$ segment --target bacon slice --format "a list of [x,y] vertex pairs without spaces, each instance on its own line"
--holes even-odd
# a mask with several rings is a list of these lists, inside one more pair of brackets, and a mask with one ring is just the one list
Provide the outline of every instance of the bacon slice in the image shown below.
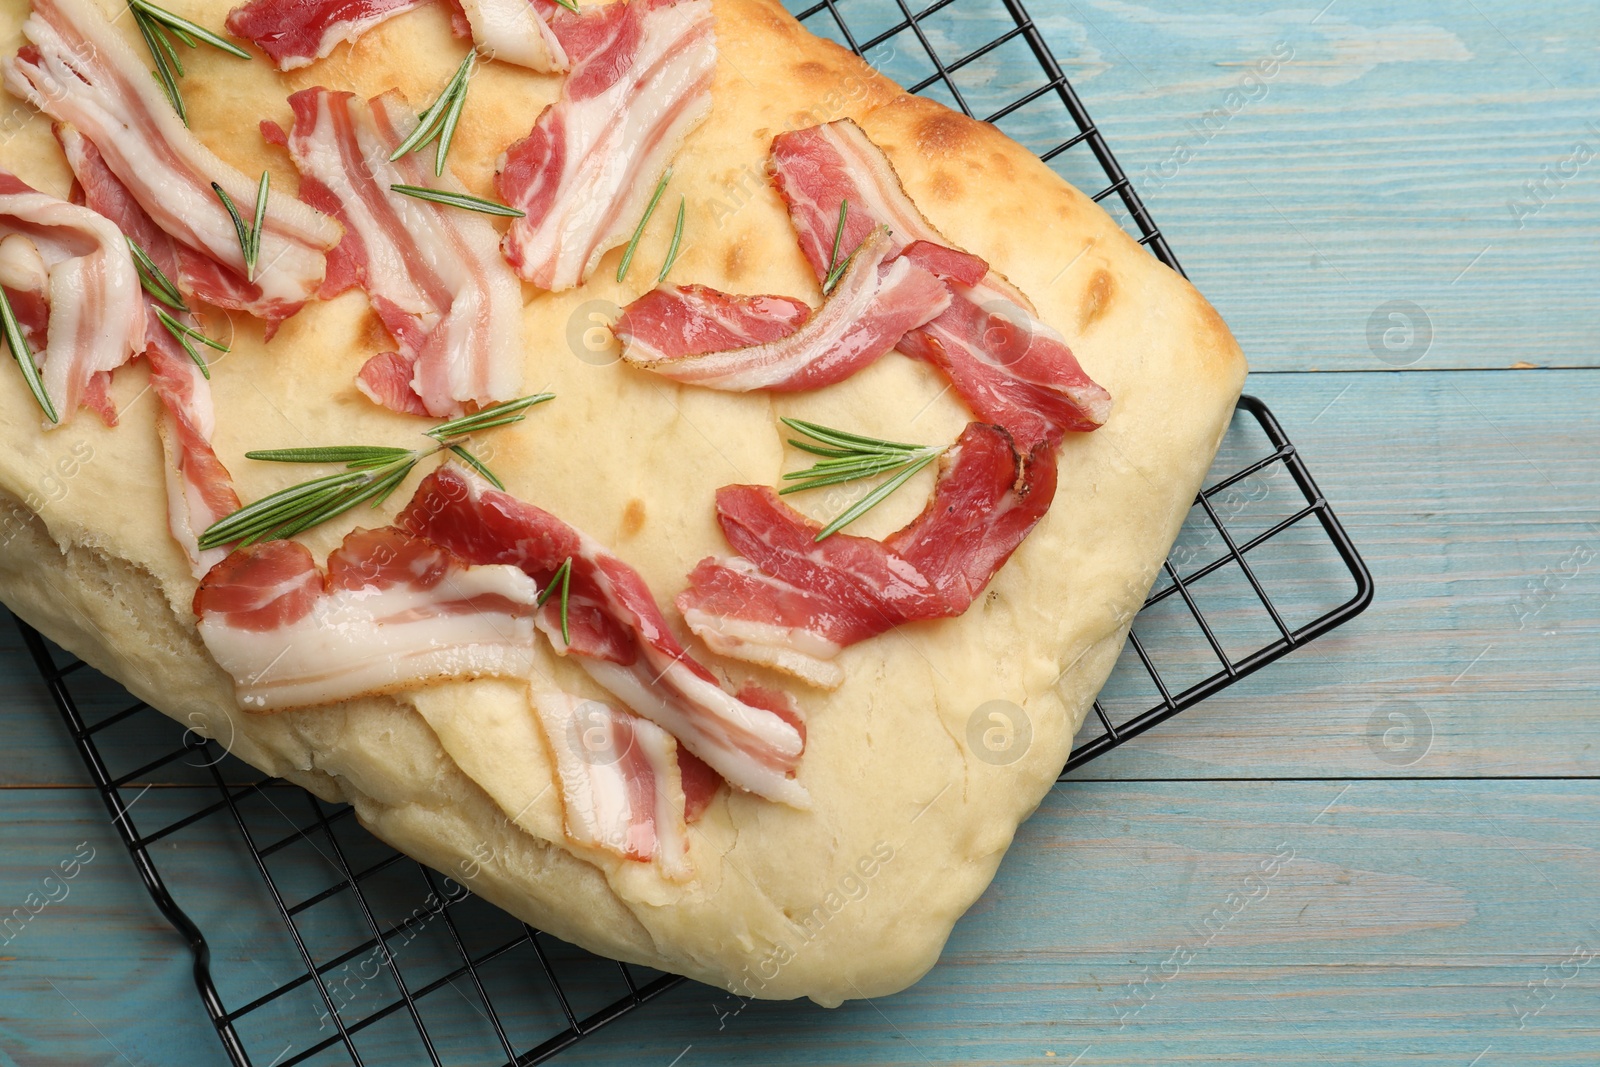
[[683,356],[719,352],[754,346],[788,337],[812,316],[812,308],[803,301],[787,297],[766,295],[748,296],[728,294],[703,285],[662,286],[647,292],[624,309],[613,330],[641,364]]
[[699,346],[717,335],[722,315],[705,328],[692,321],[693,305],[706,303],[704,291],[679,298],[679,307],[662,308],[673,303],[673,290],[657,290],[658,298],[641,308],[637,302],[626,310],[614,330],[623,343],[622,357],[632,364],[680,382],[729,391],[797,391],[819,388],[843,380],[895,348],[903,334],[940,316],[950,304],[950,293],[938,276],[903,256],[887,262],[893,242],[886,228],[869,233],[829,298],[807,321],[786,335],[754,345],[706,350]]
[[36,354],[42,382],[61,423],[45,423],[48,428],[68,421],[81,405],[102,394],[109,372],[130,360],[145,345],[144,308],[139,280],[125,242],[115,226],[92,210],[39,192],[9,173],[0,170],[0,251],[0,279]]
[[[1085,374],[1061,336],[1041,321],[1025,295],[991,270],[979,280],[951,279],[952,302],[943,315],[920,329],[911,331],[900,346],[902,352],[940,367],[978,418],[1006,427],[1025,452],[1040,442],[1059,443],[1066,432],[1093,430],[1104,422],[1112,404],[1108,393]],[[773,141],[772,160],[778,188],[787,203],[803,251],[819,278],[827,274],[842,200],[850,201],[842,247],[853,248],[879,226],[889,226],[899,249],[922,242],[948,247],[950,243],[928,222],[905,193],[887,157],[853,121],[843,120],[780,135]]]
[[667,878],[683,880],[691,873],[687,858],[686,803],[675,738],[654,723],[599,701],[586,700],[567,692],[535,692],[533,701],[557,765],[568,837],[580,845],[603,849],[629,859],[655,862]]
[[[207,527],[241,507],[229,473],[213,451],[214,414],[209,381],[167,330],[145,310],[140,313],[145,316],[150,384],[164,408],[159,426],[165,457],[170,532],[191,564],[195,577],[201,578],[227,555],[227,549],[199,550],[198,537]],[[73,128],[58,123],[54,128],[87,205],[143,248],[160,270],[170,278],[176,275],[179,255],[174,241],[160,230],[111,171],[94,145]],[[147,295],[143,309],[154,303]],[[180,319],[193,317],[169,311]]]
[[382,22],[419,6],[427,0],[251,0],[229,12],[224,25],[232,35],[249,40],[263,50],[281,71],[297,69],[327,56],[340,43],[353,40]]
[[1041,443],[1028,455],[1019,454],[1006,430],[974,422],[945,457],[933,497],[919,517],[884,541],[838,533],[819,543],[813,539],[821,527],[787,506],[770,487],[734,485],[719,490],[716,507],[722,530],[740,557],[702,560],[676,603],[692,631],[718,653],[779,669],[823,688],[835,688],[844,677],[834,659],[841,649],[907,621],[953,617],[963,614],[1050,506],[1057,485],[1054,448]]
[[195,577],[202,578],[229,554],[224,547],[201,551],[198,537],[212,525],[241,508],[230,474],[211,447],[214,417],[209,381],[164,328],[154,327],[145,354],[150,370],[150,382],[164,408],[159,426],[166,463],[169,529],[189,562]]
[[415,127],[417,117],[393,90],[362,104],[351,94],[318,87],[300,91],[288,98],[295,115],[294,130],[283,139],[302,178],[301,197],[344,224],[345,234],[330,258],[329,276],[318,294],[326,299],[353,285],[361,286],[398,346],[398,352],[379,354],[363,368],[357,384],[372,400],[398,411],[450,418],[464,413],[467,404],[486,405],[518,396],[524,349],[521,286],[498,252],[499,235],[485,217],[391,192],[390,184],[428,184],[458,192],[465,190],[452,176],[435,180],[427,153],[411,153],[392,163],[387,158]]
[[793,777],[805,744],[801,725],[769,709],[749,703],[723,690],[708,671],[688,655],[669,630],[659,607],[639,574],[592,539],[551,514],[497,490],[471,472],[452,464],[441,467],[424,480],[398,521],[413,534],[429,538],[475,564],[513,564],[542,585],[549,584],[565,561],[571,560],[568,611],[570,645],[562,636],[558,595],[548,600],[537,624],[559,654],[575,654],[588,674],[631,710],[664,728],[736,787],[798,807],[808,804],[808,794]]
[[216,662],[234,678],[240,705],[253,710],[276,710],[333,703],[368,694],[389,692],[432,681],[490,676],[520,678],[532,673],[536,585],[514,567],[468,565],[440,546],[391,528],[353,531],[331,555],[324,575],[305,546],[292,542],[269,542],[233,552],[207,575],[193,599],[201,636]]
[[178,281],[186,291],[220,307],[243,310],[274,326],[303,306],[324,279],[327,253],[340,239],[337,224],[283,193],[269,198],[255,280],[247,282],[242,252],[231,218],[210,186],[216,181],[245,212],[253,209],[257,183],[222,161],[182,124],[146,67],[90,0],[36,0],[22,32],[30,43],[5,63],[4,87],[56,119],[73,125],[101,151],[107,164],[158,226],[177,240],[183,252]]
[[642,216],[666,165],[686,137],[707,116],[716,55],[711,0],[620,0],[576,14],[559,11],[550,22],[573,65],[559,100],[540,115],[529,135],[510,146],[497,167],[497,187],[504,201],[526,213],[509,228],[503,246],[506,258],[524,279],[550,291],[564,291],[584,282],[608,250],[626,242]]

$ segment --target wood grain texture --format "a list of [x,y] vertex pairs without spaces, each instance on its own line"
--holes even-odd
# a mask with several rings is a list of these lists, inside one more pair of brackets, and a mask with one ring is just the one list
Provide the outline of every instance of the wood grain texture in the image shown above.
[[[1600,953],[1600,829],[1595,782],[1083,783],[1061,786],[1024,828],[997,881],[959,926],[938,967],[907,994],[829,1012],[808,1004],[746,1003],[700,986],[685,988],[562,1058],[564,1063],[667,1063],[691,1044],[686,1064],[1024,1063],[1067,1062],[1089,1046],[1081,1063],[1219,1062],[1464,1064],[1488,1046],[1506,1063],[1585,1063],[1600,1046],[1600,963],[1566,964],[1575,948]],[[132,871],[80,790],[11,790],[0,794],[8,836],[0,900],[20,900],[75,841],[91,839],[101,854],[72,882],[72,895],[41,912],[6,949],[7,1053],[24,1064],[165,1063],[221,1063],[220,1052],[198,1021],[182,949],[132,884]],[[246,869],[215,862],[233,849],[221,831],[201,831],[161,858],[178,895],[213,936],[229,1004],[292,972],[292,954],[279,929],[258,921],[260,888]],[[463,982],[424,1001],[444,1048],[482,1038],[464,1005],[472,990]],[[368,1037],[369,1062],[397,1063],[407,1024]],[[293,1004],[311,1026],[252,1036],[272,1051],[315,1033],[314,1005]],[[395,954],[414,985],[430,970],[425,937]],[[154,790],[142,804],[195,805],[189,790]],[[512,1021],[525,1039],[556,1021],[533,1010]],[[310,943],[321,960],[342,947],[332,923]],[[381,1004],[381,990],[356,984],[350,1000],[369,1011]],[[210,879],[210,890],[185,896],[182,888]],[[540,1004],[533,983],[515,1000]],[[599,981],[578,996],[599,1003]]]
[[[1195,281],[1232,324],[1257,371],[1248,388],[1274,407],[1375,572],[1379,598],[1359,620],[1081,771],[1047,799],[929,977],[902,996],[827,1012],[807,1005],[746,1003],[701,987],[684,988],[559,1059],[562,1064],[1147,1064],[1151,1063],[1582,1064],[1600,1059],[1600,963],[1575,963],[1600,949],[1599,657],[1600,601],[1600,376],[1593,325],[1600,303],[1600,156],[1600,127],[1600,13],[1592,4],[1347,0],[1297,7],[1233,0],[1198,8],[1168,0],[1032,0],[1032,12]],[[97,857],[0,949],[0,1065],[223,1064],[192,988],[188,955],[144,895],[10,626],[0,624],[0,694],[11,730],[0,758],[0,913],[21,907],[82,841]],[[294,972],[294,962],[231,827],[213,818],[163,844],[159,862],[212,941],[229,1006]],[[1252,560],[1291,619],[1308,618],[1338,594],[1319,537],[1280,540]],[[1033,58],[1014,40],[965,65],[953,81],[980,115],[1038,82]],[[1271,636],[1241,577],[1225,570],[1194,587],[1230,653]],[[927,39],[948,60],[977,48],[1007,23],[999,0],[958,0],[926,23]],[[1287,483],[1266,475],[1219,502],[1231,529],[1249,534],[1296,505]],[[316,1036],[316,1003],[290,1000],[246,1034],[262,1063]],[[466,993],[443,991],[427,1019],[449,1051],[492,1047]],[[523,959],[493,977],[522,1008],[513,1025],[526,1045],[556,1018]],[[1177,613],[1140,622],[1173,642],[1161,669],[1191,681],[1213,667]],[[152,821],[196,806],[199,769],[175,764],[138,803]],[[178,729],[140,715],[111,744],[129,769],[170,749]],[[1000,122],[1007,132],[1042,151],[1061,140],[1058,106],[1041,100]],[[885,71],[909,84],[934,73],[919,41],[903,31],[870,54]],[[860,41],[902,18],[894,0],[837,0]],[[336,902],[309,927],[318,958],[339,951],[357,921]],[[394,1018],[365,1039],[368,1063],[406,1064],[407,1020]],[[1218,551],[1218,538],[1197,521],[1178,543],[1181,563],[1199,567]],[[1115,674],[1106,699],[1139,708],[1152,696],[1136,668]],[[294,860],[293,891],[310,894],[332,875],[315,850]],[[1101,180],[1082,146],[1059,157],[1058,170],[1093,192]],[[444,957],[429,935],[407,946],[401,965],[425,974]],[[593,1007],[609,995],[601,974],[581,972],[574,988]],[[93,716],[124,706],[116,687],[88,687]],[[382,1003],[381,986],[346,985],[358,1013]],[[1260,445],[1245,433],[1227,445],[1236,460]],[[1585,781],[1516,781],[1516,775],[1587,776]]]
[[[1264,375],[1249,384],[1278,413],[1375,575],[1375,605],[1347,626],[1077,773],[1089,777],[1594,775],[1600,768],[1600,656],[1600,433],[1593,371]],[[1319,534],[1274,540],[1249,556],[1260,580],[1282,593],[1291,618],[1307,619],[1339,600],[1338,563]],[[1228,647],[1248,648],[1273,636],[1269,621],[1236,567],[1200,581],[1193,592]],[[1286,476],[1256,478],[1217,502],[1240,541],[1298,508],[1300,497]],[[1215,669],[1215,661],[1175,602],[1137,628],[1153,642],[1180,633],[1190,653],[1170,657],[1171,675],[1190,682]],[[1129,652],[1102,697],[1112,707],[1148,706],[1155,695]],[[1197,523],[1181,537],[1174,554],[1200,565],[1221,554],[1221,539]]]

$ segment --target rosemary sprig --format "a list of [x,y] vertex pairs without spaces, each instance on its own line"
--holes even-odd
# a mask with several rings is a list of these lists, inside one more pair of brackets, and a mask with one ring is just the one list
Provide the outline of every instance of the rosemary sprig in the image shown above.
[[779,490],[780,495],[834,485],[894,472],[894,475],[823,527],[814,540],[820,542],[850,524],[887,498],[917,473],[944,453],[948,446],[927,446],[887,441],[855,434],[796,419],[783,418],[781,422],[811,440],[789,439],[789,445],[822,458],[809,469],[784,474],[784,479],[795,483]]
[[680,205],[677,213],[673,236],[666,256],[656,282],[658,286],[664,283],[678,257],[685,224],[686,202],[686,197],[680,197]]
[[560,593],[560,614],[563,642],[567,645],[571,645],[568,611],[572,558],[568,556],[552,577],[550,581],[536,599],[536,608],[542,608],[559,586]]
[[247,61],[251,55],[244,49],[223,37],[193,22],[145,0],[128,0],[129,9],[155,64],[154,74],[181,120],[187,125],[187,114],[176,80],[186,73],[171,37],[176,36],[181,43],[192,49],[203,43]]
[[522,421],[528,408],[555,398],[553,393],[540,393],[501,403],[445,423],[426,431],[425,435],[442,442]]
[[442,175],[447,154],[465,102],[470,77],[475,65],[476,52],[470,49],[459,67],[437,99],[419,115],[417,127],[394,151],[388,159],[392,162],[437,140],[438,144],[434,168],[436,177]]
[[8,297],[3,288],[0,288],[0,325],[3,329],[4,339],[13,357],[17,362],[30,391],[51,423],[60,423],[60,418],[42,383],[32,351],[23,334]]
[[259,257],[261,237],[269,191],[270,173],[264,170],[259,181],[252,225],[246,225],[232,197],[217,183],[212,181],[212,188],[228,212],[234,225],[245,264],[247,281],[253,282]]
[[841,203],[839,218],[829,263],[829,268],[822,284],[823,295],[829,295],[837,285],[855,257],[854,251],[841,262],[839,258],[848,215],[849,202],[846,198]]
[[574,13],[579,13],[579,8],[575,0],[554,0],[554,2]]
[[434,203],[503,217],[520,218],[526,214],[522,211],[494,201],[466,194],[434,189],[428,187],[402,184],[391,184],[392,191]]
[[[143,289],[156,300],[179,313],[190,313],[176,285],[169,279],[143,248],[132,239],[125,236]],[[218,352],[229,353],[229,346],[212,339],[199,330],[177,319],[164,308],[157,306],[153,309],[159,321],[182,347],[208,380],[210,376],[208,364],[190,342],[196,340]]]
[[192,344],[190,340],[197,341],[214,350],[227,354],[230,350],[228,346],[209,337],[201,331],[178,320],[161,307],[153,307],[157,317],[161,323],[182,347],[200,370],[204,378],[210,380],[209,366],[204,358]]
[[659,203],[672,176],[673,171],[670,165],[662,175],[642,217],[636,228],[621,260],[616,276],[619,283],[623,282],[633,259],[644,231]]
[[344,464],[345,471],[287,487],[237,511],[209,527],[198,540],[201,549],[289,538],[367,502],[377,508],[395,491],[421,460],[450,449],[499,486],[499,482],[477,458],[465,453],[459,442],[470,434],[521,421],[532,406],[552,399],[554,394],[542,393],[495,405],[424,431],[436,444],[419,449],[384,446],[329,446],[248,452],[247,458],[272,462]]
[[505,491],[505,486],[487,465],[463,446],[458,444],[452,444],[448,446],[450,451],[493,485],[498,490]]
[[153,261],[146,251],[131,238],[125,237],[143,288],[148,293],[164,304],[176,311],[185,312],[189,310],[176,286]]

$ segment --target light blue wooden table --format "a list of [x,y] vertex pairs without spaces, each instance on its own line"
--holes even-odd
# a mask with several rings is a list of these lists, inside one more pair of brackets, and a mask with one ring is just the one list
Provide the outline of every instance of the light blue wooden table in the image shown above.
[[[1045,802],[931,974],[907,994],[827,1012],[805,1004],[738,1004],[698,987],[683,987],[557,1062],[674,1064],[931,1063],[1596,1064],[1600,1056],[1600,897],[1600,352],[1600,8],[1577,0],[1311,3],[1033,0],[1034,14],[1191,274],[1232,325],[1255,367],[1248,388],[1271,403],[1349,526],[1378,580],[1377,603],[1358,621],[1082,771]],[[0,625],[7,742],[0,760],[0,906],[18,905],[82,842],[93,851],[66,900],[39,913],[0,953],[0,1064],[223,1064],[190,982],[188,955],[146,899],[15,636]],[[1007,101],[1031,60],[1002,49],[963,74],[977,107]],[[234,901],[241,874],[215,870],[216,898],[201,904],[218,928],[251,920]],[[988,38],[963,0],[932,33],[944,45]],[[1265,894],[1208,922],[1272,856]],[[915,42],[904,39],[889,69],[915,78]],[[208,853],[185,845],[161,862],[205,868]],[[1021,115],[1007,128],[1044,144],[1043,119]],[[175,788],[151,792],[176,808],[184,799]],[[1249,73],[1275,55],[1273,77]]]

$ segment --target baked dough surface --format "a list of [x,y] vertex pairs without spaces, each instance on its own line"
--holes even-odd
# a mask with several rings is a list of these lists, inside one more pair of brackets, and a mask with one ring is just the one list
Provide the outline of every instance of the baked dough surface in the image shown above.
[[[733,395],[671,384],[594,350],[596,316],[639,295],[665,256],[677,194],[687,197],[687,230],[674,281],[820,299],[779,199],[761,174],[772,135],[847,116],[888,152],[914,201],[952,243],[982,255],[1027,293],[1115,401],[1108,424],[1064,443],[1055,505],[976,604],[961,618],[912,624],[844,651],[845,684],[826,694],[688,646],[725,677],[789,687],[809,716],[801,779],[816,803],[807,813],[725,790],[689,836],[695,879],[675,886],[645,865],[567,850],[549,753],[524,686],[485,680],[271,716],[243,713],[198,639],[189,606],[196,582],[168,533],[156,404],[141,363],[119,370],[113,390],[122,425],[109,431],[88,411],[48,435],[15,367],[0,368],[0,597],[30,623],[167,714],[207,731],[252,765],[352,805],[374,833],[536,926],[595,951],[764,998],[809,997],[823,1004],[899,991],[933,965],[954,922],[987,886],[1016,828],[1047,792],[1206,471],[1242,385],[1246,364],[1223,322],[1192,287],[1137,246],[1099,207],[998,131],[901,91],[848,53],[807,33],[772,0],[715,0],[719,60],[712,116],[676,157],[672,187],[641,245],[626,286],[615,283],[616,250],[587,286],[560,296],[528,291],[526,390],[552,389],[559,397],[481,449],[512,491],[593,534],[642,572],[686,640],[671,603],[696,560],[728,551],[713,516],[713,492],[728,482],[771,484],[800,460],[783,446],[782,414],[903,440],[952,441],[971,417],[930,369],[894,353],[845,383],[810,395]],[[361,362],[390,343],[359,291],[306,307],[266,346],[258,323],[235,317],[232,354],[215,361],[216,447],[247,501],[306,476],[304,469],[245,460],[245,450],[331,443],[414,444],[419,421],[379,410],[353,387]],[[289,126],[288,92],[318,83],[371,95],[397,85],[416,105],[430,100],[464,53],[437,4],[394,19],[322,62],[287,75],[204,50],[184,56],[191,125],[213,150],[251,176],[269,168],[278,196],[298,187],[288,158],[255,135],[261,118]],[[450,163],[475,194],[490,195],[494,159],[556,95],[559,78],[486,63],[475,78]],[[43,118],[9,99],[0,164],[41,189],[66,196],[72,178]],[[1032,738],[1015,762],[999,763],[967,740],[977,710],[995,700],[1024,708]],[[880,537],[919,512],[933,478],[930,470],[851,530]],[[321,559],[352,525],[379,525],[410,496],[403,487],[382,512],[345,517],[306,537]],[[582,673],[542,646],[535,683],[599,696]],[[174,10],[219,27],[230,0],[183,0]],[[18,48],[25,3],[5,0],[0,45]],[[822,516],[838,502],[797,500]]]

